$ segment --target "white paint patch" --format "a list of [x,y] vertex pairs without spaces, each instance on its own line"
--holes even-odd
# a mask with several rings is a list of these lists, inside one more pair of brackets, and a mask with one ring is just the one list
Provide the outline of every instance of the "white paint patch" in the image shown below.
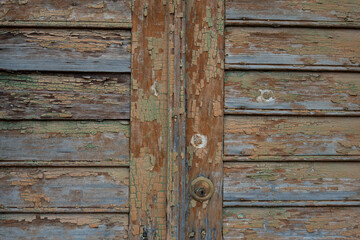
[[204,148],[207,144],[207,137],[203,135],[199,134],[194,134],[196,135],[193,135],[191,139],[191,143],[194,147],[199,148]]
[[272,90],[263,90],[259,89],[260,93],[260,96],[257,97],[257,101],[259,102],[266,103],[274,103],[275,101],[275,99],[274,94]]
[[157,79],[151,87],[152,92],[153,91],[155,96],[158,96],[157,89],[156,91],[157,83]]

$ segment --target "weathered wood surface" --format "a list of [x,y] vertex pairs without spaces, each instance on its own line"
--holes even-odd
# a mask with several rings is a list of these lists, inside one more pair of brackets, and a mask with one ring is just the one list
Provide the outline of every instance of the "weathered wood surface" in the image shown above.
[[119,164],[128,164],[129,154],[129,121],[113,121],[112,120],[99,122],[85,121],[0,121],[0,164],[6,164],[9,162],[19,162],[19,164],[27,161],[38,163],[43,161],[48,162],[73,162],[80,161],[97,162],[114,165]]
[[360,7],[359,2],[351,0],[334,0],[330,1],[326,0],[307,0],[303,1],[293,0],[265,0],[261,1],[245,0],[226,0],[226,23],[232,25],[259,25],[302,26],[320,26],[343,27],[360,27]]
[[258,156],[349,156],[351,155],[356,156],[360,155],[360,122],[358,118],[320,117],[290,117],[246,116],[229,116],[225,118],[225,132],[224,148],[225,155],[253,156],[255,158]]
[[168,140],[167,177],[166,181],[167,197],[167,207],[166,211],[167,227],[167,231],[166,240],[171,240],[186,239],[184,228],[186,216],[185,215],[184,206],[187,200],[186,184],[185,182],[187,169],[185,162],[186,149],[185,138],[186,131],[185,96],[185,69],[184,65],[185,61],[186,45],[184,34],[186,25],[185,18],[185,10],[186,0],[179,0],[177,1],[169,1],[169,10],[170,16],[168,19],[169,28],[168,47],[168,112]]
[[246,28],[228,27],[226,30],[226,64],[227,69],[288,69],[311,70],[354,70],[358,71],[360,68],[360,32],[356,30],[330,29],[294,28],[266,28],[262,27],[252,28],[253,27]]
[[99,30],[33,29],[29,28],[23,29],[7,29],[5,28],[0,30],[0,69],[11,70],[57,71],[92,72],[130,72],[130,54],[128,50],[130,49],[130,32],[122,30],[113,30],[111,31]]
[[233,206],[239,203],[252,201],[248,204],[260,204],[255,201],[263,202],[264,206],[270,201],[338,201],[342,203],[349,201],[359,201],[357,205],[360,205],[360,164],[356,162],[349,163],[333,162],[308,162],[304,163],[298,162],[286,163],[226,163],[224,166],[224,206]]
[[129,180],[129,168],[1,168],[0,173],[0,188],[1,192],[0,199],[0,211],[5,212],[108,212],[128,212]]
[[171,47],[169,39],[175,27],[169,23],[170,16],[174,11],[174,6],[172,1],[139,0],[134,2],[133,8],[132,49],[132,66],[131,122],[130,169],[130,218],[129,235],[131,239],[166,240],[168,232],[167,209],[168,192],[167,175],[168,171],[167,166],[170,151],[169,146],[170,139],[169,118],[169,104],[168,99],[170,95],[169,88],[169,76],[173,73],[169,72],[169,51]]
[[58,240],[65,239],[110,239],[123,240],[128,239],[128,214],[55,214],[2,214],[0,217],[0,237],[2,240],[27,239],[31,240],[38,239],[54,239]]
[[321,115],[360,115],[360,74],[352,73],[333,73],[293,72],[255,72],[251,71],[239,72],[226,72],[225,83],[225,105],[227,113],[263,114],[278,113],[282,114]]
[[335,208],[322,207],[320,208],[226,208],[223,213],[224,235],[225,240],[243,239],[252,240],[264,239],[271,240],[294,240],[304,239],[321,240],[350,239],[355,240],[360,238],[360,208],[351,207]]
[[5,119],[92,119],[96,120],[107,119],[130,119],[130,74],[75,74],[71,73],[67,74],[43,73],[44,74],[10,73],[2,72],[0,75],[0,118]]
[[[223,169],[222,165],[223,139],[223,102],[224,68],[224,0],[191,0],[186,2],[186,61],[185,66],[187,106],[186,129],[186,165],[188,169],[185,180],[187,188],[188,201],[186,205],[186,224],[185,231],[186,239],[221,239],[222,233],[222,223],[218,220],[222,219],[222,193]],[[208,178],[214,184],[214,193],[211,198],[205,201],[198,201],[190,196],[191,182],[200,176]]]
[[110,0],[94,0],[84,1],[62,0],[22,0],[18,1],[8,0],[1,1],[0,18],[0,25],[25,26],[51,26],[60,27],[67,26],[72,23],[79,23],[74,26],[84,26],[107,27],[108,25],[112,26],[131,27],[131,0],[125,0],[114,1]]

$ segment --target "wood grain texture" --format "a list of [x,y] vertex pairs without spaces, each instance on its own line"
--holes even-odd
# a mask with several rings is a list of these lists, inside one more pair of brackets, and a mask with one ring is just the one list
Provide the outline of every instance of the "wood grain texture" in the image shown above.
[[0,74],[0,93],[2,97],[0,99],[0,119],[92,119],[96,120],[107,119],[130,119],[130,74],[56,74],[52,73],[36,74],[8,73],[4,72]]
[[[49,1],[45,0],[22,0],[20,1],[6,0],[1,1],[0,20],[0,25],[5,25],[22,26],[26,25],[39,26],[52,26],[61,27],[66,26],[70,23],[78,23],[77,26],[86,26],[92,23],[98,23],[97,26],[105,27],[111,24],[114,26],[131,27],[131,0],[121,0],[117,1],[105,0],[74,1],[70,0],[53,0]],[[111,23],[117,23],[115,25]]]
[[318,73],[308,72],[261,72],[253,71],[239,72],[235,71],[226,73],[225,82],[225,107],[227,113],[264,114],[278,113],[287,114],[316,115],[360,115],[360,74],[354,73],[326,73],[322,72]]
[[7,240],[22,239],[27,240],[54,239],[58,240],[63,239],[85,239],[89,240],[102,239],[118,239],[123,240],[128,239],[128,214],[55,214],[2,214],[0,217],[0,239]]
[[[222,218],[222,177],[223,127],[223,96],[224,74],[224,0],[191,0],[186,2],[186,61],[185,66],[187,106],[186,129],[186,165],[188,169],[186,178],[188,199],[186,206],[186,222],[185,233],[187,239],[221,239],[222,233],[222,223],[218,220]],[[205,201],[198,201],[190,196],[191,182],[200,177],[206,177],[214,184],[214,193],[211,198]]]
[[253,156],[255,160],[257,156],[356,156],[360,155],[360,122],[358,118],[320,117],[290,117],[232,116],[225,117],[225,132],[224,148],[225,155]]
[[249,202],[249,206],[257,201],[266,203],[270,201],[278,201],[272,205],[283,201],[292,204],[288,201],[327,201],[325,202],[338,201],[342,203],[349,201],[359,201],[357,205],[360,205],[360,163],[354,162],[350,163],[332,162],[315,162],[277,163],[226,163],[224,166],[224,206],[240,204],[243,202]]
[[326,207],[322,208],[230,208],[224,209],[224,217],[223,221],[224,225],[224,240],[240,239],[255,240],[259,239],[278,240],[292,240],[299,239],[328,240],[343,239],[354,240],[359,239],[360,235],[359,225],[360,221],[360,208],[351,207],[337,208],[331,208]]
[[292,28],[266,28],[262,27],[252,28],[253,27],[245,28],[228,27],[226,30],[226,64],[227,69],[286,69],[309,70],[349,70],[358,71],[360,68],[360,32],[356,30],[330,29]]
[[112,165],[128,163],[129,155],[129,122],[113,121],[108,121],[99,122],[85,121],[0,121],[0,161],[2,165],[8,162],[43,162],[41,161],[65,162],[82,161],[107,163]]
[[87,30],[33,29],[29,28],[23,29],[9,29],[5,28],[0,30],[0,69],[9,70],[53,71],[95,72],[130,72],[130,54],[127,50],[130,49],[130,32],[119,30],[108,31],[102,30]]
[[334,0],[330,1],[326,0],[307,0],[303,1],[293,0],[265,0],[261,1],[243,0],[226,0],[226,23],[230,25],[263,25],[298,26],[320,26],[343,27],[360,27],[360,7],[357,1],[347,0]]
[[1,168],[0,173],[0,187],[1,191],[0,202],[0,211],[5,212],[110,212],[128,212],[129,180],[129,168]]
[[186,238],[184,229],[185,225],[186,213],[183,207],[187,201],[186,184],[186,150],[185,136],[186,132],[186,117],[185,110],[186,106],[185,91],[185,66],[184,66],[186,50],[186,44],[184,34],[186,25],[185,18],[185,10],[186,0],[178,0],[176,1],[168,1],[168,8],[170,15],[168,19],[169,28],[168,41],[168,107],[168,147],[166,187],[167,193],[167,207],[166,211],[167,227],[167,233],[166,240],[177,240]]
[[107,119],[130,119],[130,74],[54,74],[50,73],[36,74],[8,73],[4,72],[0,74],[0,119],[92,119],[96,120]]

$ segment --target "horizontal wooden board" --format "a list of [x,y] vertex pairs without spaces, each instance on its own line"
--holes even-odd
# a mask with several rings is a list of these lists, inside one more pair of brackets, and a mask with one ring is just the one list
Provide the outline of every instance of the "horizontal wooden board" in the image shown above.
[[[341,162],[301,162],[283,163],[279,162],[257,163],[226,163],[224,166],[224,206],[233,206],[238,203],[256,201],[297,201],[325,201],[328,203],[331,201],[345,202],[350,201],[358,201],[360,207],[360,163],[356,162],[343,163]],[[263,206],[268,203],[263,202]],[[253,204],[260,204],[255,202]]]
[[5,240],[24,239],[55,239],[57,240],[64,239],[128,239],[128,214],[55,214],[2,214],[0,217],[0,239]]
[[121,26],[127,27],[131,26],[131,0],[119,0],[115,1],[111,0],[92,0],[84,1],[62,0],[54,0],[50,1],[46,0],[22,0],[18,1],[10,0],[1,0],[0,21],[0,25],[13,24],[11,25],[24,24],[31,22],[33,26],[43,25],[58,26],[60,27],[69,22],[84,23],[77,26],[79,26],[93,22],[106,23],[101,25],[106,27],[107,23],[116,23]]
[[328,29],[296,28],[280,28],[250,27],[246,28],[228,27],[226,30],[226,69],[286,69],[309,70],[349,70],[360,71],[360,30]]
[[0,168],[0,189],[2,194],[0,196],[0,211],[11,212],[78,212],[82,211],[87,212],[128,212],[129,178],[129,168]]
[[123,30],[114,30],[110,31],[102,30],[85,30],[55,29],[33,29],[29,28],[23,29],[5,29],[0,29],[0,69],[11,70],[53,71],[95,72],[130,72],[130,32]]
[[273,24],[282,25],[302,25],[309,26],[358,27],[360,26],[360,6],[357,1],[349,0],[334,0],[330,1],[326,0],[306,0],[302,1],[294,0],[265,0],[261,1],[245,0],[226,0],[226,24],[232,24],[243,25],[247,24],[258,25],[269,25]]
[[129,122],[109,120],[100,122],[88,121],[0,121],[0,164],[17,161],[22,162],[27,161],[31,162],[54,161],[63,161],[67,162],[78,161],[98,162],[118,164],[128,163],[129,155]]
[[360,115],[360,74],[354,73],[330,73],[322,72],[318,73],[310,72],[281,72],[271,71],[267,72],[249,71],[235,71],[226,73],[225,82],[225,107],[227,113],[266,114],[304,114],[321,115]]
[[325,208],[225,208],[223,212],[223,232],[225,240],[243,239],[252,240],[264,239],[271,240],[295,240],[303,239],[320,240],[350,239],[354,240],[360,238],[360,208],[353,207],[335,208],[323,207]]
[[12,73],[0,72],[0,112],[0,119],[93,119],[97,120],[106,119],[129,119],[130,97],[130,74],[79,74],[67,73],[61,74],[45,73],[41,74],[21,73]]
[[338,117],[296,117],[244,116],[225,116],[224,149],[225,155],[240,156],[324,156],[351,156],[360,155],[360,123],[359,118],[353,117],[348,117],[344,118]]

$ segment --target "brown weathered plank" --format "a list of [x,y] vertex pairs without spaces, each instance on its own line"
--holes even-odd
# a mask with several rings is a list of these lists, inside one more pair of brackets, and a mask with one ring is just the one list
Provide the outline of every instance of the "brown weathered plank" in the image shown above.
[[5,0],[1,1],[0,18],[0,25],[25,26],[23,25],[42,26],[53,26],[60,27],[67,26],[72,23],[77,23],[76,26],[87,26],[97,22],[96,27],[107,27],[108,25],[126,27],[131,27],[131,0],[125,0],[114,1],[110,0],[91,0],[87,1],[59,0],[54,0],[50,1],[46,0],[21,0],[21,1]]
[[224,151],[226,155],[255,156],[288,156],[343,156],[360,155],[360,122],[358,118],[320,117],[287,117],[235,116],[229,116],[225,118],[225,130]]
[[44,161],[57,162],[74,162],[78,161],[99,162],[111,164],[121,164],[128,163],[129,153],[129,138],[128,140],[129,128],[129,121],[108,121],[99,122],[85,121],[0,121],[0,164],[5,164],[8,162],[40,162]]
[[310,70],[354,70],[358,71],[360,68],[360,32],[356,30],[330,29],[292,28],[265,28],[261,27],[255,28],[240,28],[228,27],[226,30],[226,64],[227,69],[287,69]]
[[0,189],[2,194],[0,196],[0,211],[7,212],[78,212],[82,211],[87,212],[128,212],[129,172],[129,168],[0,168]]
[[334,115],[344,115],[355,114],[360,115],[360,74],[352,73],[324,73],[302,72],[259,72],[247,71],[245,72],[227,72],[225,79],[225,105],[227,113],[266,114],[275,113],[291,114]]
[[[337,162],[317,162],[273,163],[226,163],[224,166],[224,206],[233,206],[244,202],[259,204],[251,201],[286,201],[324,201],[328,202],[333,201],[337,201],[343,203],[349,201],[358,201],[360,207],[360,163],[354,162],[345,163]],[[266,202],[262,204],[266,205]]]
[[262,239],[273,240],[284,240],[307,239],[317,240],[342,239],[350,239],[354,240],[360,238],[360,208],[351,207],[337,208],[331,208],[326,207],[322,208],[225,208],[223,213],[224,235],[225,240],[241,239],[254,240]]
[[27,239],[108,239],[119,239],[123,240],[128,239],[128,214],[55,214],[2,214],[0,217],[0,237],[2,240]]
[[92,72],[130,72],[130,54],[128,50],[130,47],[130,32],[121,30],[106,31],[104,30],[88,30],[44,29],[5,29],[0,29],[0,69],[13,70],[59,71]]
[[[224,74],[224,0],[191,0],[186,2],[186,68],[185,66],[187,105],[186,128],[186,164],[187,170],[185,179],[187,192],[185,234],[186,239],[221,239],[222,233],[222,225],[220,219],[222,219],[222,180],[223,124],[223,96]],[[211,198],[200,202],[190,195],[192,181],[199,177],[206,177],[214,184],[214,193]],[[209,188],[205,188],[204,193],[208,192]]]
[[235,25],[259,25],[302,26],[321,26],[344,27],[360,27],[360,6],[357,1],[349,0],[334,0],[330,1],[326,0],[306,0],[302,1],[294,0],[265,0],[261,1],[245,0],[226,0],[226,24]]
[[130,224],[129,231],[130,239],[136,239],[163,240],[167,239],[170,230],[168,225],[171,220],[167,220],[168,196],[168,175],[167,163],[169,159],[170,151],[169,147],[170,137],[169,119],[171,119],[169,108],[170,87],[169,78],[171,74],[169,67],[170,59],[170,51],[175,51],[169,42],[175,27],[170,23],[175,6],[169,1],[140,0],[134,2],[133,8],[132,71],[131,119],[130,172]]
[[4,72],[0,74],[0,119],[94,119],[98,120],[105,119],[129,119],[130,99],[130,74],[55,74],[51,73],[35,74],[9,73]]

